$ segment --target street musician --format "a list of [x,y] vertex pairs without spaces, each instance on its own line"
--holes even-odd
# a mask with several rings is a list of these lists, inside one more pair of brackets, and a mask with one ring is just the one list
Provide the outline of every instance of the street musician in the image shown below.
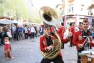
[[[43,52],[50,51],[48,50],[54,49],[55,45],[51,45],[53,44],[53,40],[57,37],[54,35],[55,34],[50,32],[50,27],[48,26],[44,26],[44,32],[43,36],[40,37],[40,50]],[[62,55],[60,51],[59,53],[55,58],[51,59],[43,58],[41,62],[42,63],[49,63],[53,61],[55,63],[59,63],[57,62],[61,63],[65,63],[64,62],[62,59]],[[67,43],[69,40],[69,38],[68,37],[72,36],[71,35],[70,33],[68,36],[66,39],[60,38],[63,43]]]
[[[44,32],[43,36],[40,37],[40,50],[43,56],[43,60],[42,58],[41,63],[49,63],[53,61],[55,63],[64,63],[63,58],[62,60],[62,55],[60,49],[61,51],[61,43],[66,43],[71,39],[69,38],[73,35],[69,34],[68,35],[67,39],[66,37],[65,39],[59,36],[61,34],[62,36],[62,33],[59,33],[56,31],[58,27],[57,26],[59,23],[58,16],[55,11],[51,8],[47,6],[43,6],[42,8],[41,6],[40,13],[40,17],[42,18],[44,25]],[[55,28],[55,32],[53,32],[51,31],[51,27],[49,26],[53,25]]]
[[[91,49],[92,46],[94,46],[94,43],[92,43],[92,38],[90,37],[91,35],[90,31],[88,30],[89,24],[88,20],[84,20],[82,24],[82,28],[84,29],[77,31],[79,32],[75,32],[73,36],[73,43],[76,47],[77,51],[77,54],[78,58],[77,63],[81,63],[81,58],[78,54],[79,53],[80,53],[85,50],[90,49]],[[89,39],[89,43],[88,41]]]

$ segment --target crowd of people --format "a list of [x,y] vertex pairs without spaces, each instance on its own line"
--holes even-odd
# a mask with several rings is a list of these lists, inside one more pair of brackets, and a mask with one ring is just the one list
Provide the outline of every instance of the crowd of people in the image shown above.
[[0,40],[0,45],[4,45],[4,39],[5,37],[9,37],[10,40],[13,40],[11,39],[18,41],[24,39],[29,39],[30,38],[31,39],[38,36],[43,34],[43,30],[42,26],[36,25],[35,24],[29,25],[25,25],[21,26],[23,25],[12,24],[12,26],[7,25],[2,27],[0,27],[0,38],[1,42]]
[[41,26],[33,24],[29,25],[22,25],[24,26],[16,24],[12,24],[10,27],[10,25],[2,26],[0,28],[0,46],[4,45],[4,52],[6,59],[14,58],[13,56],[12,58],[11,51],[11,46],[10,41],[12,40],[17,41],[25,39],[32,39],[30,40],[34,39],[34,38],[39,36],[43,34],[43,27],[44,26],[40,25]]

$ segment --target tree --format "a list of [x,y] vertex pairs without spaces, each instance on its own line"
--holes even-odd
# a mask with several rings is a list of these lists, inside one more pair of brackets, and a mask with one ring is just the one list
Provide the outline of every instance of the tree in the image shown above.
[[29,14],[27,9],[25,5],[23,0],[1,0],[3,1],[0,0],[1,4],[0,2],[0,6],[3,8],[1,9],[0,10],[2,13],[1,12],[0,16],[3,16],[4,13],[7,17],[11,16],[15,19],[19,18],[17,19],[24,19],[22,18],[27,19],[28,19],[28,14]]
[[28,10],[26,6],[28,5],[26,4],[25,0],[0,0],[0,17],[5,16],[6,17],[10,17],[16,19],[30,20],[33,22],[37,22],[40,23],[41,21],[40,16],[39,18],[39,13],[37,9],[31,10],[33,9],[29,10]]

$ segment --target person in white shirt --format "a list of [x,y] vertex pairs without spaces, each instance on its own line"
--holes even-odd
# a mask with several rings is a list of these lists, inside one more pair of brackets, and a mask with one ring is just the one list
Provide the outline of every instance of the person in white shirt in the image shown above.
[[31,37],[29,38],[34,38],[34,33],[36,33],[34,26],[31,26],[31,30],[30,28],[31,32]]
[[24,33],[25,39],[28,39],[28,28],[27,24],[24,28]]

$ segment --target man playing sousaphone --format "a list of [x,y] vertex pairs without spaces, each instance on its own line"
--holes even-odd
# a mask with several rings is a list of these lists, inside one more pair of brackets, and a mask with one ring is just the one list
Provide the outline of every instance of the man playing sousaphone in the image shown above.
[[[55,46],[59,43],[57,43],[53,45],[54,41],[53,43],[53,40],[57,39],[57,36],[53,33],[50,32],[51,28],[51,27],[44,25],[44,32],[43,36],[40,37],[40,50],[45,53],[46,53],[51,50],[52,50],[48,55],[52,53],[52,51],[57,47],[59,46]],[[55,63],[64,63],[64,61],[62,59],[62,55],[60,51],[59,52],[55,57],[50,59],[46,57],[47,58],[44,57],[41,62],[42,63],[49,63],[53,61]],[[68,33],[68,37],[64,39],[62,38],[60,38],[61,42],[66,43],[69,41],[69,37],[73,35],[69,34]],[[52,54],[52,55],[53,55],[54,54]]]
[[[80,30],[76,32],[75,33],[73,36],[73,44],[76,46],[78,59],[77,62],[77,63],[81,63],[81,58],[78,53],[81,53],[82,51],[90,49],[93,45],[94,47],[94,43],[92,43],[91,34],[89,30],[88,31],[89,23],[87,20],[84,20],[82,24],[82,30]],[[88,41],[89,40],[91,41]]]

